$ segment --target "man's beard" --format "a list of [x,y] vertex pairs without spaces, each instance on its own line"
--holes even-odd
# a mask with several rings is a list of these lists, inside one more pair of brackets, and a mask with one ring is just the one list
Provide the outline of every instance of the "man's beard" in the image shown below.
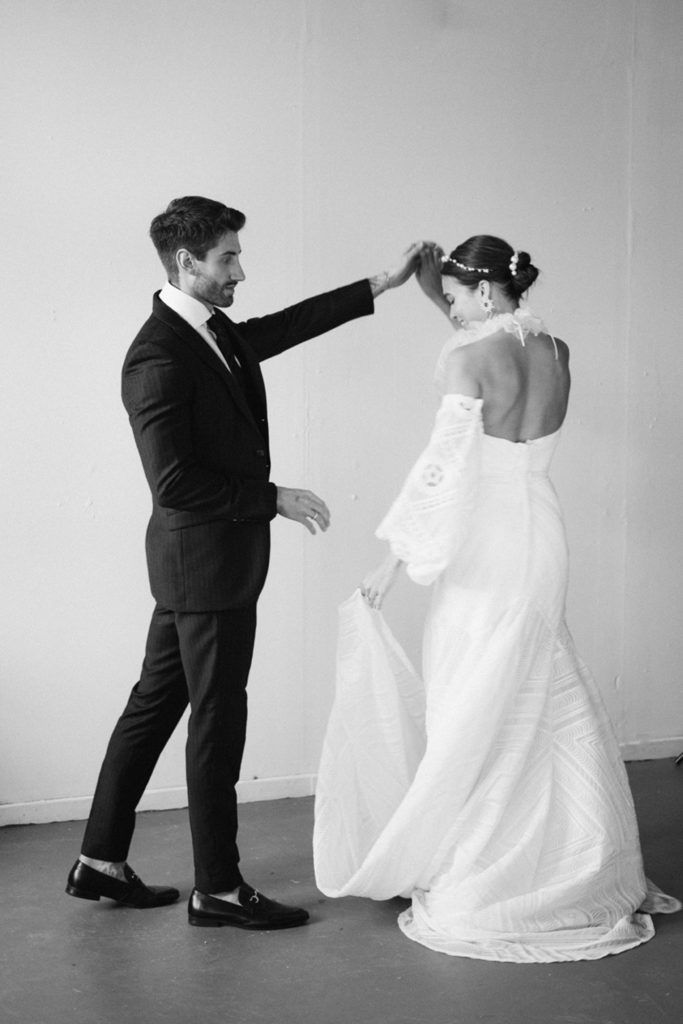
[[229,285],[231,290],[227,290],[229,284],[219,285],[213,279],[205,275],[201,274],[195,278],[195,286],[194,288],[195,296],[205,302],[214,306],[225,307],[232,305],[234,296],[233,291],[234,285]]

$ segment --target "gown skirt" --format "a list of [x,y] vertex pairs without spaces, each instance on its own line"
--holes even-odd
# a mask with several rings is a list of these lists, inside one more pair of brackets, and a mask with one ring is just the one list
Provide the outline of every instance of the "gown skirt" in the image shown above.
[[399,926],[407,937],[441,953],[499,961],[544,962],[595,959],[642,944],[655,934],[649,911],[673,911],[681,907],[645,879],[633,802],[618,745],[595,682],[576,652],[565,621],[568,558],[562,514],[548,471],[560,432],[523,444],[484,435],[481,399],[446,393],[431,437],[376,535],[387,540],[415,582],[434,585],[424,633],[422,678],[414,669],[378,611],[370,609],[357,591],[341,608],[335,698],[324,743],[316,793],[314,855],[317,885],[328,896],[407,897],[412,905],[399,915]]

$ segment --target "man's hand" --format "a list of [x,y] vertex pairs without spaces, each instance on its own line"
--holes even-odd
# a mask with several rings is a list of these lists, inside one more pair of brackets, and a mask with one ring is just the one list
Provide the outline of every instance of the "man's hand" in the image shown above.
[[316,534],[316,525],[322,532],[326,531],[330,523],[330,513],[325,503],[312,492],[304,490],[277,486],[277,513],[286,518],[299,522],[307,528],[310,533]]
[[396,265],[391,269],[369,279],[373,295],[375,297],[390,288],[398,287],[406,282],[418,268],[422,251],[426,243],[418,242],[410,246],[404,253]]
[[362,595],[370,606],[379,610],[388,591],[394,583],[398,569],[402,563],[393,554],[389,554],[385,560],[374,570],[368,573],[365,577],[360,588]]

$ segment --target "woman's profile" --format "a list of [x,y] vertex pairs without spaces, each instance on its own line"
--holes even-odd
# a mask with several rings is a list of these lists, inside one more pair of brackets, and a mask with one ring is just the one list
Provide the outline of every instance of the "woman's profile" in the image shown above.
[[[594,959],[639,945],[654,935],[650,912],[681,909],[645,879],[633,802],[617,742],[594,680],[577,655],[564,619],[568,564],[563,516],[548,473],[567,409],[570,387],[569,350],[519,301],[538,276],[528,254],[493,236],[477,235],[444,256],[436,245],[424,252],[418,278],[423,289],[456,326],[437,363],[437,383],[441,398],[433,433],[376,534],[390,545],[388,557],[341,610],[336,697],[325,740],[317,788],[314,848],[317,884],[328,896],[408,897],[412,905],[400,914],[399,925],[409,938],[447,954],[515,962]],[[424,633],[422,678],[418,677],[378,611],[401,564],[415,583],[434,585]]]

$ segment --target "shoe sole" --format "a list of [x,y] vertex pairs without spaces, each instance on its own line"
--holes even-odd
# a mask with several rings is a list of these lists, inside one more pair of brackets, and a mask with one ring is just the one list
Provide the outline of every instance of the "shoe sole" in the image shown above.
[[268,922],[234,921],[211,918],[204,918],[188,916],[189,925],[196,927],[208,927],[212,928],[227,927],[235,927],[247,930],[281,930],[304,925],[308,923],[308,918],[304,919],[299,919],[282,922]]
[[77,898],[95,901],[99,901],[101,897],[99,894],[78,888],[71,885],[67,885],[65,891],[69,895]]
[[69,895],[78,898],[93,901],[98,901],[102,898],[109,899],[121,906],[127,907],[133,909],[151,909],[172,904],[178,901],[180,895],[152,904],[142,905],[121,900],[117,900],[112,897],[103,896],[95,892],[75,887],[71,885],[66,885],[65,892]]

